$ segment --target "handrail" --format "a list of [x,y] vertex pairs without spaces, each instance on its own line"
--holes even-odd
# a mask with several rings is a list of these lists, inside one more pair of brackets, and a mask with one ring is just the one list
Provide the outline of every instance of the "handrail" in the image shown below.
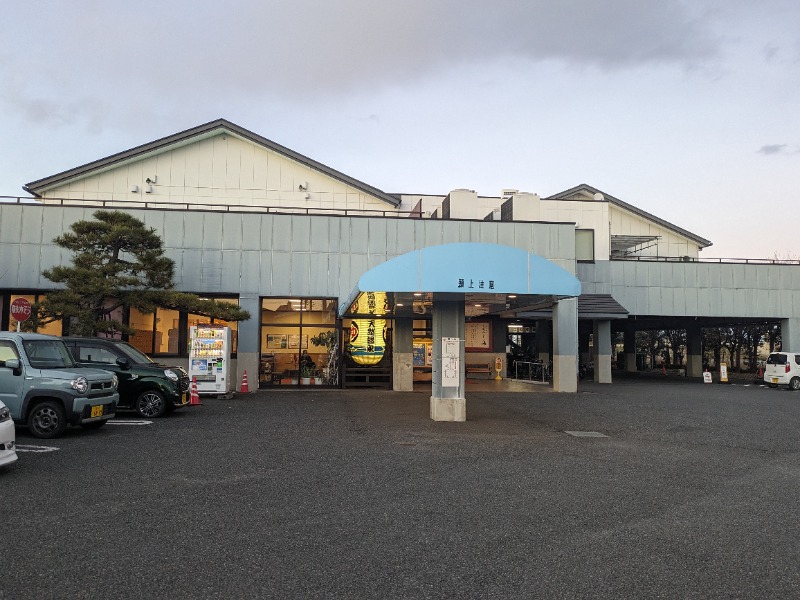
[[218,204],[191,202],[179,202],[159,200],[91,199],[40,198],[13,196],[0,196],[0,203],[15,204],[34,204],[45,207],[50,206],[93,206],[99,208],[123,208],[153,210],[205,211],[231,213],[297,214],[309,216],[358,216],[396,218],[423,218],[419,211],[382,210],[363,208],[348,208],[302,207],[286,206],[276,207],[235,204]]

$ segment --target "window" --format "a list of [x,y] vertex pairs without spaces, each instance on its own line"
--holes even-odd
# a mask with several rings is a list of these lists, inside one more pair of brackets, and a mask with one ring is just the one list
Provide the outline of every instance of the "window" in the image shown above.
[[[5,308],[8,313],[8,324],[7,331],[16,331],[18,322],[10,313],[9,307],[14,300],[18,298],[26,298],[33,306],[36,302],[40,302],[45,298],[45,294],[13,294],[8,297],[8,304]],[[35,331],[38,333],[60,336],[63,334],[62,324],[61,320],[58,320],[41,326]]]
[[575,231],[576,260],[581,261],[594,261],[594,230],[590,229],[580,229]]
[[7,360],[20,359],[18,354],[14,343],[8,340],[0,340],[0,366],[5,366],[5,361]]
[[108,364],[116,364],[117,355],[106,349],[94,346],[81,346],[76,347],[77,351],[76,353],[80,362],[88,362]]

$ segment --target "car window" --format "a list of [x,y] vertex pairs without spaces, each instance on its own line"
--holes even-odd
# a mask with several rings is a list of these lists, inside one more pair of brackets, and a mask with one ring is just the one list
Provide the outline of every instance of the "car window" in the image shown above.
[[54,368],[70,368],[74,366],[74,362],[64,343],[60,340],[24,340],[23,345],[29,361],[32,367],[41,369]]
[[104,348],[90,345],[77,345],[76,348],[77,359],[81,362],[87,362],[107,364],[116,364],[117,356],[116,354]]
[[798,354],[794,355],[794,360],[795,364],[796,364],[800,365],[800,355],[796,355]]
[[9,340],[0,340],[0,366],[5,366],[5,361],[12,359],[19,359],[19,357],[15,344]]
[[148,356],[126,342],[119,342],[114,345],[118,350],[124,354],[136,364],[146,364],[153,363],[152,359]]
[[780,365],[785,365],[787,361],[785,355],[781,354],[773,353],[775,354],[770,354],[767,360],[767,364]]

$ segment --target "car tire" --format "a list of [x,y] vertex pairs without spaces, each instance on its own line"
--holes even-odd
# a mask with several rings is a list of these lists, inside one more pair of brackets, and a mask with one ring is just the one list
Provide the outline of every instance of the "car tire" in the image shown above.
[[29,432],[35,437],[42,439],[48,439],[60,436],[65,430],[67,426],[67,422],[65,412],[63,407],[59,402],[48,400],[39,403],[32,408],[28,414],[27,425]]
[[162,416],[166,412],[167,404],[166,400],[163,394],[156,390],[147,390],[138,396],[135,404],[135,408],[140,417],[147,418],[157,418]]
[[107,422],[107,419],[102,421],[96,421],[88,423],[81,424],[81,427],[85,429],[94,430],[102,428]]
[[800,390],[800,377],[793,377],[790,381],[788,385],[788,389],[792,391],[795,391]]

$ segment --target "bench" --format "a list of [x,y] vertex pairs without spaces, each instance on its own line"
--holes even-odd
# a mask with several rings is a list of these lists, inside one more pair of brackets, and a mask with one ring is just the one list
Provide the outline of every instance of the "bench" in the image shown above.
[[489,378],[492,372],[491,365],[490,363],[466,363],[466,375],[468,376],[476,374],[485,374]]

